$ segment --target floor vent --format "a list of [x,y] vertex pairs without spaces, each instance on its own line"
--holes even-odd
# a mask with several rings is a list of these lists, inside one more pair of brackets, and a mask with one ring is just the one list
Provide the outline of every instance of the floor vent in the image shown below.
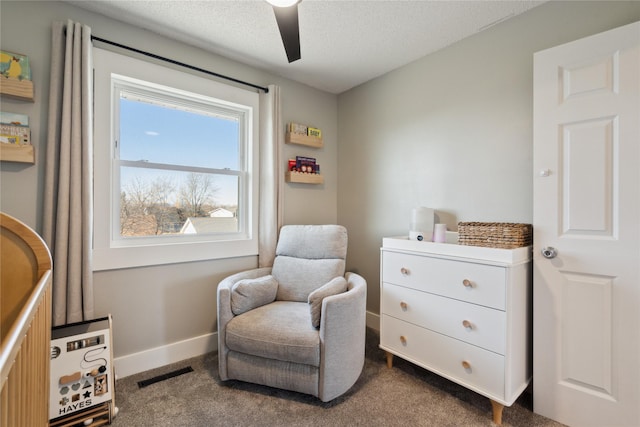
[[168,373],[151,378],[146,380],[140,381],[138,383],[139,388],[143,388],[156,383],[181,375],[194,371],[190,366],[188,367],[182,368]]

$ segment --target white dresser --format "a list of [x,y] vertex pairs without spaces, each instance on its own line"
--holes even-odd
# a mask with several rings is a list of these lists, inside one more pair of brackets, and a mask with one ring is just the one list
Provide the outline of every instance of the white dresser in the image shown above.
[[500,426],[503,406],[510,406],[526,388],[532,376],[531,308],[531,248],[499,249],[451,244],[413,241],[404,237],[384,238],[381,250],[381,300],[380,347],[387,352],[387,364],[391,368],[394,354],[451,380],[489,398],[492,404],[494,422]]

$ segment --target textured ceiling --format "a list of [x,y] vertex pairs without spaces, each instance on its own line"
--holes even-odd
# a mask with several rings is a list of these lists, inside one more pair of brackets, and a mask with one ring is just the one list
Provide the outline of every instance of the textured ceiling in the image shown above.
[[[117,0],[82,1],[68,0],[69,3],[172,38],[331,93],[340,93],[404,65],[545,2],[524,0],[496,1],[475,0],[471,1],[440,0],[387,1],[373,0],[346,1],[340,0],[303,0],[299,5],[299,18],[302,60],[288,64],[271,5],[262,0],[155,1],[133,0],[129,1]],[[95,35],[109,39],[109,33]]]

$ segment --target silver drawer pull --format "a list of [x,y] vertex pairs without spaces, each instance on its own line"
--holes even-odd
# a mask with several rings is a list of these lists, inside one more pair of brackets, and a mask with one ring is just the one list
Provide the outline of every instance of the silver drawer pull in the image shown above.
[[468,279],[464,279],[462,282],[463,285],[467,288],[471,288],[473,287],[473,283],[469,280]]
[[409,275],[409,270],[406,268],[402,267],[400,270],[401,274],[405,276]]
[[401,300],[400,305],[401,309],[404,311],[406,311],[408,308],[408,304],[406,302],[402,301]]
[[466,320],[463,320],[462,323],[463,326],[468,329],[473,329],[473,325],[470,321]]

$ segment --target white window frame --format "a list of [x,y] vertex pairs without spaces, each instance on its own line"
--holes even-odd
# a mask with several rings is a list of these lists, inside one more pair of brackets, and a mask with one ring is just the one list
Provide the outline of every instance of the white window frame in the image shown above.
[[[214,81],[177,70],[94,47],[94,192],[93,271],[257,255],[258,251],[258,135],[259,97],[258,93]],[[243,116],[244,127],[239,130],[246,138],[246,143],[240,146],[243,173],[239,177],[239,229],[237,233],[173,236],[161,236],[126,238],[120,237],[120,224],[119,205],[120,186],[118,180],[121,163],[116,149],[119,94],[118,87],[133,87],[139,85],[156,90],[161,93],[171,87],[171,94],[177,96],[184,95],[192,103],[200,99],[204,101],[215,99],[218,104]]]

